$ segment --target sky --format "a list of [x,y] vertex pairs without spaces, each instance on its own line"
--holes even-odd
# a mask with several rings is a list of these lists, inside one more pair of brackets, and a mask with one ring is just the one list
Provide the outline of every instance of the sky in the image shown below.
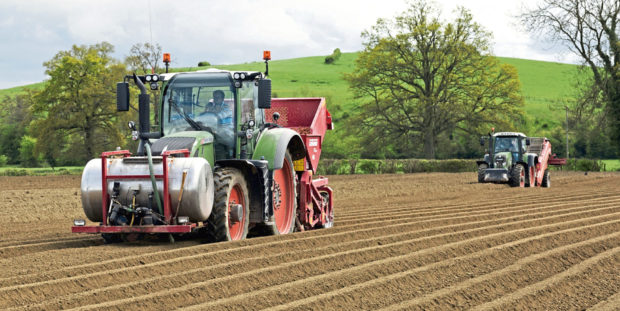
[[[271,50],[272,59],[284,59],[308,56],[328,55],[337,47],[344,53],[362,50],[361,32],[373,26],[379,18],[392,18],[407,8],[406,0],[237,0],[233,1],[211,0],[179,0],[175,1],[153,0],[53,0],[44,1],[26,0],[1,0],[0,8],[0,90],[47,80],[43,64],[60,51],[70,49],[72,45],[89,45],[105,41],[115,46],[114,57],[123,61],[133,44],[146,42],[159,43],[164,51],[171,53],[173,67],[196,66],[199,61],[207,61],[213,64],[236,64],[261,60],[263,50]],[[515,17],[523,4],[532,6],[537,0],[500,1],[496,0],[437,0],[444,19],[450,20],[457,5],[462,5],[471,11],[475,20],[493,34],[493,53],[498,56],[571,63],[575,62],[573,57],[555,46],[542,44],[541,40],[521,30]]]

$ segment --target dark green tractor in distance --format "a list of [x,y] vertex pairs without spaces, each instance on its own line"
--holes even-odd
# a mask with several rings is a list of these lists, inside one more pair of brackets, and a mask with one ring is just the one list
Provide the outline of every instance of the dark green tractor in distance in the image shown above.
[[497,132],[481,138],[480,142],[483,147],[488,141],[488,148],[483,160],[477,161],[478,167],[478,182],[508,183],[513,187],[532,187],[537,186],[550,187],[550,179],[548,165],[557,163],[550,163],[551,145],[548,139],[543,137],[528,138],[525,134],[516,132]]

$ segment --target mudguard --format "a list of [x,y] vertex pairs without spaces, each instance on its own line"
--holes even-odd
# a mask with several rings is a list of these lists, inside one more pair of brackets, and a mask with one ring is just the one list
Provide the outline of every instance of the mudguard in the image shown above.
[[268,161],[268,166],[269,170],[274,170],[282,168],[286,151],[289,150],[293,161],[304,158],[306,154],[306,148],[300,136],[296,131],[286,128],[275,128],[273,129],[266,129],[260,136],[252,157],[253,160],[259,160],[263,159]]

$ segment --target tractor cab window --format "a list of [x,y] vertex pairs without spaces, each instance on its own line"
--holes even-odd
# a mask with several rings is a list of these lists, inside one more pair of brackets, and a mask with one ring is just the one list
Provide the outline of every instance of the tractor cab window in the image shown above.
[[177,75],[168,85],[163,96],[163,132],[164,136],[183,131],[210,131],[214,136],[215,143],[216,159],[230,158],[234,157],[235,141],[235,89],[232,84],[229,74],[205,73],[206,74]]
[[495,153],[500,152],[519,152],[519,148],[518,139],[517,137],[497,137],[495,141],[495,147],[494,151]]
[[254,81],[244,81],[242,86],[239,90],[240,97],[241,103],[241,122],[245,123],[253,119],[257,125],[263,124],[265,122],[261,119],[263,115],[258,107],[258,87],[256,86]]

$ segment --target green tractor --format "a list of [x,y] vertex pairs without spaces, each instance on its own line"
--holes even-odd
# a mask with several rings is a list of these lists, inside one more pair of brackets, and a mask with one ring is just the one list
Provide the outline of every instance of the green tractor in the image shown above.
[[483,147],[488,140],[488,148],[483,160],[477,161],[478,167],[478,182],[508,183],[513,187],[532,187],[537,186],[550,187],[550,174],[548,168],[548,164],[556,164],[550,163],[551,145],[549,140],[543,137],[528,138],[523,133],[513,132],[498,132],[482,138],[479,140]]
[[[101,233],[107,242],[145,234],[169,234],[172,241],[174,235],[200,231],[211,241],[245,240],[251,230],[261,234],[282,234],[318,228],[327,228],[333,225],[332,191],[326,177],[313,178],[317,168],[325,132],[332,129],[331,117],[325,106],[325,98],[302,98],[272,99],[268,68],[266,72],[230,71],[211,69],[203,71],[128,76],[117,84],[117,109],[122,112],[129,109],[129,80],[139,88],[139,129],[133,122],[129,123],[134,139],[140,142],[135,156],[128,150],[104,152],[100,158],[91,160],[85,167],[82,177],[82,205],[87,218],[100,225],[86,226],[85,220],[75,220],[72,231],[78,233]],[[160,128],[151,133],[148,89],[155,90],[162,88],[159,116]],[[271,55],[266,52],[264,57],[266,65]]]

